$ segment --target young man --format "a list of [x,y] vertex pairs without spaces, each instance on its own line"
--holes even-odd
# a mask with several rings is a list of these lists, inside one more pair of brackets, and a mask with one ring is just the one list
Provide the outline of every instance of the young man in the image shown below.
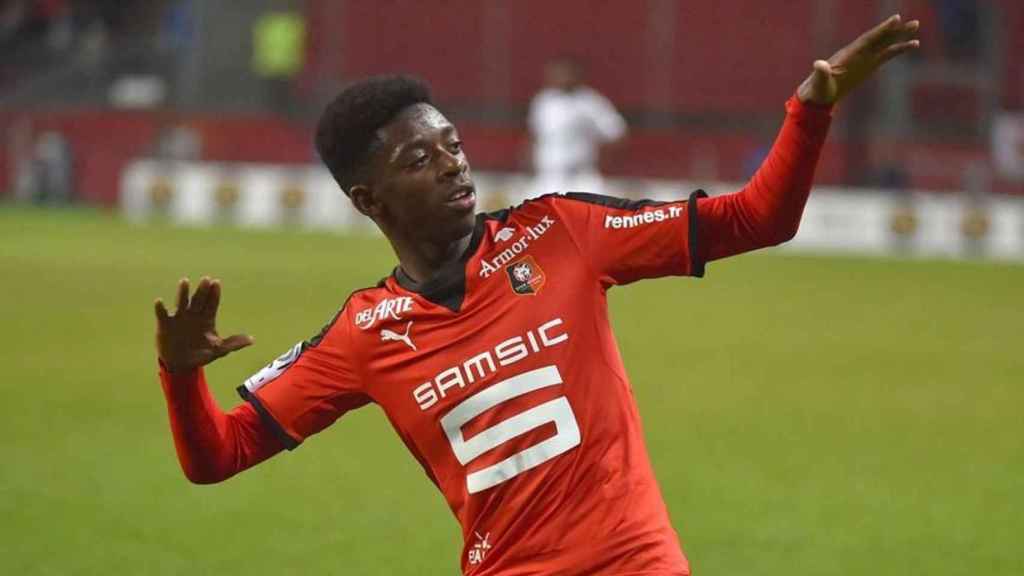
[[690,574],[649,464],[630,387],[607,317],[606,290],[612,286],[663,275],[701,276],[707,261],[783,242],[796,232],[834,104],[889,59],[916,46],[917,21],[903,23],[897,15],[815,66],[787,104],[787,117],[768,159],[746,187],[732,195],[664,203],[630,201],[584,194],[545,196],[493,214],[474,214],[475,194],[467,160],[455,128],[431,104],[424,86],[407,78],[374,79],[345,90],[327,110],[318,128],[317,145],[323,159],[359,211],[374,220],[392,244],[401,265],[376,287],[354,292],[320,335],[291,349],[238,388],[246,402],[225,415],[211,399],[201,366],[252,343],[246,335],[218,336],[214,321],[221,293],[219,282],[203,278],[191,298],[187,279],[179,284],[177,310],[173,316],[157,300],[157,348],[175,443],[185,474],[196,483],[218,482],[310,437],[350,410],[375,401],[452,508],[464,534],[463,572],[477,576],[522,574],[681,575]]

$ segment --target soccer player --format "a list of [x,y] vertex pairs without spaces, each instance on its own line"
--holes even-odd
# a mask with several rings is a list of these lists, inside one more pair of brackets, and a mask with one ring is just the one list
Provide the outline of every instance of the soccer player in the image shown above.
[[689,575],[689,570],[651,469],[628,379],[607,316],[606,291],[613,286],[665,275],[701,276],[708,261],[783,242],[795,235],[835,103],[892,57],[916,47],[918,23],[892,17],[825,60],[820,61],[786,104],[787,116],[769,156],[751,181],[737,193],[707,199],[697,192],[684,201],[660,203],[578,194],[543,196],[506,211],[476,214],[473,181],[456,128],[432,105],[424,85],[404,77],[375,78],[345,90],[325,111],[315,138],[321,157],[357,209],[377,223],[395,250],[400,265],[375,287],[355,291],[319,335],[297,345],[238,387],[245,402],[225,414],[211,398],[202,366],[253,342],[246,334],[220,338],[214,324],[222,286],[204,277],[192,295],[187,279],[179,282],[176,313],[155,302],[160,373],[179,459],[187,477],[197,483],[219,482],[307,439],[351,410],[376,402],[448,503],[462,527],[465,545],[461,561],[463,572],[475,576],[545,574],[568,575]]

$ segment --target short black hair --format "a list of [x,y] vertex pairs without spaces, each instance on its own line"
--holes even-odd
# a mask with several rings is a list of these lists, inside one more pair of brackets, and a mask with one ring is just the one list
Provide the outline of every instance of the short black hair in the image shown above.
[[420,79],[404,75],[391,75],[367,78],[346,88],[327,106],[318,123],[315,140],[316,151],[346,195],[358,176],[376,142],[376,131],[388,123],[403,110],[409,106],[421,103],[432,104],[428,85]]

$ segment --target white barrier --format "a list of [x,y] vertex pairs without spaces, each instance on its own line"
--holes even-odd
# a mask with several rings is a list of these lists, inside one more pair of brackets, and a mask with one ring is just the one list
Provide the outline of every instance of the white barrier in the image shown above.
[[[918,192],[896,193],[865,189],[816,187],[807,206],[798,235],[785,249],[821,252],[845,252],[880,255],[899,254],[933,257],[980,257],[1024,261],[1024,199],[993,197],[973,200],[962,194],[942,194]],[[160,218],[184,225],[235,225],[247,227],[289,226],[371,234],[377,229],[370,221],[357,213],[324,168],[284,166],[139,161],[129,166],[122,175],[120,197],[124,214],[134,222]],[[607,183],[607,193],[633,198],[672,199],[685,198],[692,189],[703,188],[712,195],[737,190],[738,185],[644,180],[612,180]],[[521,191],[529,189],[529,178],[520,174],[476,173],[480,209],[495,210],[519,202]]]

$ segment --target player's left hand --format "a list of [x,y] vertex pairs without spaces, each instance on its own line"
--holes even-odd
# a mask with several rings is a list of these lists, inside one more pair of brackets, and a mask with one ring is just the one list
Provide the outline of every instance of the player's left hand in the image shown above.
[[899,15],[894,15],[838,51],[827,60],[814,61],[812,74],[799,86],[797,94],[800,101],[828,105],[834,104],[859,85],[884,63],[901,54],[919,47],[917,36],[920,24],[916,19],[904,23]]

